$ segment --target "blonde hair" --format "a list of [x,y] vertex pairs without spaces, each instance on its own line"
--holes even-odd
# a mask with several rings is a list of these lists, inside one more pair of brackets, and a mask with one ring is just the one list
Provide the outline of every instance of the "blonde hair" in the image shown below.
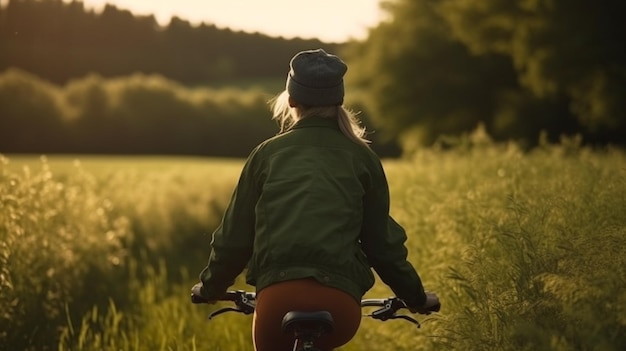
[[356,143],[367,146],[371,142],[365,138],[366,130],[361,124],[356,114],[340,105],[322,106],[305,106],[299,105],[292,108],[289,104],[289,95],[287,91],[283,91],[273,99],[269,101],[273,112],[273,119],[276,120],[280,127],[279,134],[284,133],[292,129],[295,124],[300,120],[311,116],[315,116],[325,118],[337,118],[339,127],[341,131],[347,138]]

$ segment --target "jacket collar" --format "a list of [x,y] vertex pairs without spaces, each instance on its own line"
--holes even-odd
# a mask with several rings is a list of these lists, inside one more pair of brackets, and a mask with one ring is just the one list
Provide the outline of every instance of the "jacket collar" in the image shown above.
[[337,119],[333,117],[329,118],[325,118],[321,117],[311,116],[312,117],[307,117],[296,122],[292,129],[304,128],[309,127],[326,127],[335,129],[339,129]]

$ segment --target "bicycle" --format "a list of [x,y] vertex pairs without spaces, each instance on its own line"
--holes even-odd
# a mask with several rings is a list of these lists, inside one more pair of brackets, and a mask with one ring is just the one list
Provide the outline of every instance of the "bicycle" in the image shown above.
[[[283,332],[294,335],[294,346],[293,351],[319,351],[314,345],[316,340],[323,335],[333,331],[334,325],[332,315],[327,311],[304,312],[300,311],[290,311],[285,314],[282,323]],[[383,321],[398,319],[405,320],[414,324],[419,328],[421,327],[419,321],[408,315],[396,314],[399,310],[408,308],[405,302],[398,297],[380,298],[361,299],[361,307],[381,307],[371,313],[364,316]],[[228,291],[220,301],[232,301],[235,307],[224,307],[210,313],[209,320],[221,314],[228,312],[234,312],[248,315],[254,313],[256,293],[241,290]],[[207,303],[208,301],[200,296],[191,294],[192,303],[197,304]],[[441,305],[437,304],[428,310],[418,312],[427,315],[433,312],[439,312]]]

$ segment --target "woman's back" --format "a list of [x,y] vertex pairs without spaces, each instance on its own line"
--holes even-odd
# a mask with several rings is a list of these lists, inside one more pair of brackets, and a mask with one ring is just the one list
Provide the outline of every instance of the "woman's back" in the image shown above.
[[258,287],[280,280],[287,280],[312,276],[325,283],[349,290],[356,299],[371,286],[373,279],[360,248],[359,240],[363,219],[363,199],[365,194],[376,182],[384,179],[376,157],[367,147],[350,141],[339,130],[336,119],[309,117],[299,121],[291,131],[269,140],[256,149],[250,161],[250,171],[255,173],[257,190],[260,194],[255,210],[255,241],[254,252],[249,266],[248,279]]

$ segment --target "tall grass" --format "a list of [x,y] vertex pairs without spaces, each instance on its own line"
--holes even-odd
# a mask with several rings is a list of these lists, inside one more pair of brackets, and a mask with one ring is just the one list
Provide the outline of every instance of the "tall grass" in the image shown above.
[[69,173],[64,180],[55,179],[44,160],[39,170],[25,169],[17,174],[6,170],[8,159],[1,157],[0,164],[0,303],[2,310],[0,317],[0,344],[15,345],[15,350],[31,346],[46,348],[48,340],[55,340],[57,328],[64,319],[64,304],[96,303],[90,296],[98,291],[86,283],[85,277],[89,275],[105,280],[114,276],[118,267],[126,255],[123,240],[129,233],[129,223],[126,217],[112,215],[113,203],[96,195],[96,178],[79,170]]
[[[206,257],[209,230],[217,225],[241,165],[241,161],[203,162],[164,159],[157,165],[143,159],[119,159],[103,160],[86,166],[98,169],[97,176],[85,169],[79,160],[60,163],[43,158],[39,163],[26,162],[22,168],[4,156],[0,160],[0,303],[0,350],[55,349],[60,331],[69,319],[73,323],[94,306],[102,314],[112,302],[131,315],[140,309],[142,283],[155,276],[151,271],[159,262],[166,262],[163,271],[170,270],[171,280],[181,281],[185,265],[197,264]],[[102,166],[113,161],[113,169]],[[167,291],[169,283],[159,287]]]
[[[523,152],[514,145],[474,144],[449,150],[420,150],[408,159],[385,162],[392,193],[392,215],[408,229],[410,258],[419,271],[427,289],[438,292],[444,305],[440,315],[420,317],[422,329],[400,321],[379,322],[364,318],[356,338],[341,350],[622,350],[626,337],[626,157],[618,150],[592,151],[566,139],[561,145],[546,145],[532,152]],[[0,301],[3,313],[0,344],[14,346],[7,349],[112,350],[250,350],[251,316],[225,315],[208,322],[205,317],[213,307],[189,304],[189,291],[205,261],[210,231],[216,226],[236,180],[241,162],[219,164],[209,160],[169,160],[144,164],[137,159],[114,162],[108,170],[88,162],[53,172],[54,158],[24,171],[3,157],[0,186],[2,226]],[[366,296],[388,297],[390,289],[379,283]],[[236,288],[250,288],[238,280]]]
[[565,141],[561,146],[547,146],[529,153],[522,153],[514,145],[468,149],[450,154],[430,150],[418,153],[413,161],[388,165],[395,191],[396,213],[412,235],[412,259],[422,271],[428,287],[439,292],[444,300],[444,313],[433,329],[431,344],[437,349],[508,350],[620,350],[626,343],[626,326],[624,318],[626,294],[626,163],[623,153],[613,150],[598,153],[578,147],[575,142]]

